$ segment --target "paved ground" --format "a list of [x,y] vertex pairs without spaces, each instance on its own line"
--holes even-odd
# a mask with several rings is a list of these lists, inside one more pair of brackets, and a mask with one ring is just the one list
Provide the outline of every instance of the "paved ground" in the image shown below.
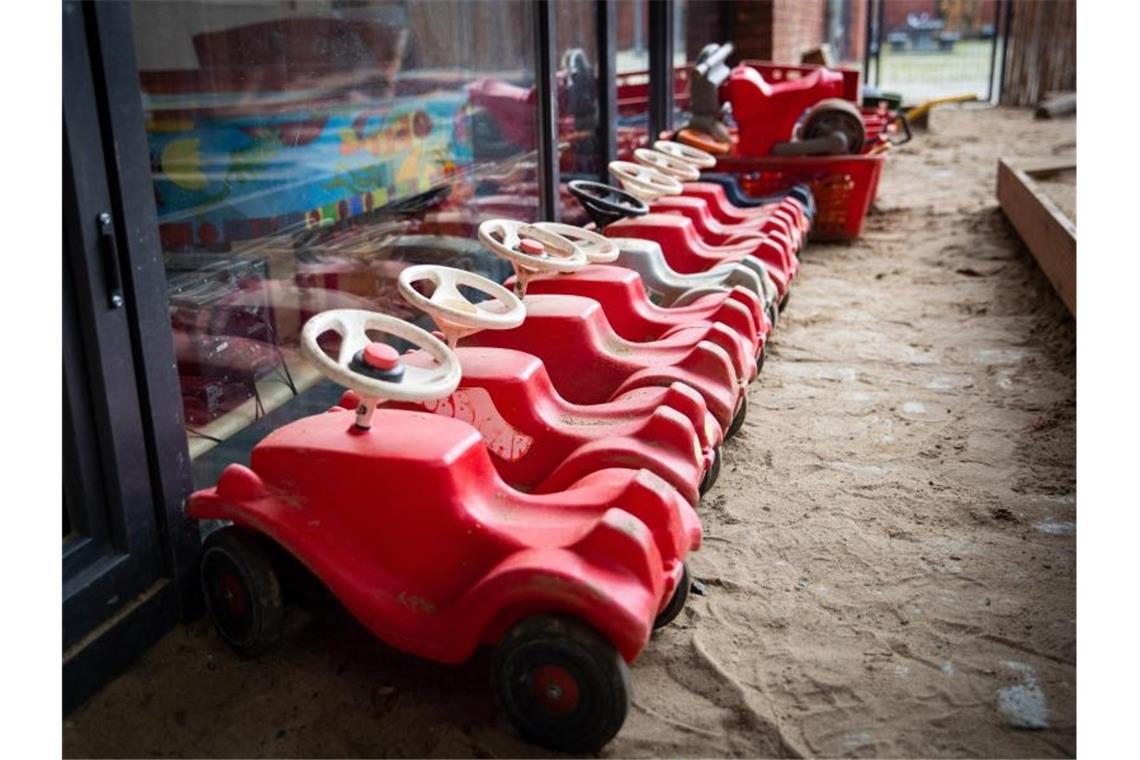
[[[1073,122],[1036,124],[1025,111],[936,112],[931,130],[892,158],[880,199],[862,238],[853,244],[812,246],[761,381],[751,390],[752,413],[738,440],[727,447],[724,474],[701,508],[708,539],[691,566],[709,590],[653,641],[633,669],[635,707],[607,756],[831,755],[946,756],[1072,756],[1075,752],[1075,326],[996,207],[993,191],[997,155],[1065,153],[1074,150]],[[514,737],[487,697],[486,654],[457,669],[417,661],[381,646],[336,608],[295,613],[287,645],[262,661],[240,661],[201,623],[172,632],[131,670],[62,724],[67,756],[520,756],[535,752]]]

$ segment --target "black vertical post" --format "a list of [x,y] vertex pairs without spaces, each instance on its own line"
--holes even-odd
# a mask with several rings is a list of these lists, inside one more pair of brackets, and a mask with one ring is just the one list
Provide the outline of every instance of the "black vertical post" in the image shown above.
[[1014,9],[1012,0],[1006,0],[1005,9],[1004,28],[1002,34],[1002,51],[999,76],[998,96],[1000,101],[1001,94],[1004,92],[1004,86],[1007,70],[1007,58],[1010,41]]
[[864,84],[870,84],[870,62],[872,47],[872,33],[873,27],[872,14],[875,10],[873,0],[865,0],[865,37],[863,67],[863,80]]
[[875,86],[879,87],[881,83],[881,62],[882,42],[884,38],[884,12],[885,0],[878,0],[876,28],[876,36],[877,40],[875,60],[876,60],[876,67]]
[[994,94],[993,87],[997,56],[997,50],[999,39],[1000,11],[1002,4],[1000,0],[994,5],[993,35],[991,43],[991,54],[990,59],[989,74],[987,82],[987,96],[986,101],[991,102]]
[[596,4],[597,12],[597,78],[598,122],[597,135],[600,152],[599,182],[607,182],[608,164],[617,158],[617,96],[616,73],[617,29],[617,0],[598,0]]
[[672,128],[673,100],[673,0],[650,0],[649,5],[649,137],[650,144],[657,140],[659,133]]
[[559,196],[559,156],[557,128],[558,111],[557,106],[557,88],[555,56],[555,24],[553,4],[550,0],[539,0],[534,5],[536,69],[536,94],[539,132],[537,138],[538,177],[540,206],[539,215],[542,220],[560,221]]

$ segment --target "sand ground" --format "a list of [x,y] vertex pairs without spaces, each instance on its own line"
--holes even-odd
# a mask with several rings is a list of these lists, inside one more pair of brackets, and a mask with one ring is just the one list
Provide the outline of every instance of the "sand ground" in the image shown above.
[[[1075,326],[996,205],[993,186],[998,155],[1053,155],[1075,151],[1074,122],[1034,122],[1028,110],[943,110],[931,116],[931,129],[893,156],[863,238],[851,244],[812,245],[761,379],[752,389],[750,418],[738,439],[726,447],[725,472],[702,506],[707,541],[690,566],[707,587],[672,626],[656,636],[632,670],[635,704],[623,731],[604,753],[608,756],[1072,756],[1075,752]],[[342,612],[295,613],[286,646],[260,661],[240,661],[203,622],[173,631],[135,666],[62,724],[67,756],[521,756],[537,751],[514,737],[488,697],[486,654],[457,669],[414,660],[379,644]]]

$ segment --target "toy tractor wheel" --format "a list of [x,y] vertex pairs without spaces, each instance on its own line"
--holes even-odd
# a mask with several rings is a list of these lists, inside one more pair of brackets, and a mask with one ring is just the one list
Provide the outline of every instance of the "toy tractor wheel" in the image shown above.
[[747,416],[748,406],[748,397],[746,392],[742,394],[740,404],[725,434],[725,441],[735,436],[742,427]]
[[510,630],[500,643],[495,653],[492,672],[493,688],[501,705],[519,732],[530,741],[553,750],[572,753],[590,753],[599,749],[615,736],[624,723],[630,704],[629,672],[626,664],[610,642],[590,626],[571,618],[548,616],[537,616],[524,619]]
[[699,487],[699,491],[702,495],[708,492],[716,482],[719,476],[722,463],[722,453],[720,445],[713,448],[713,458],[708,471],[702,479]]
[[218,632],[230,645],[243,654],[253,656],[271,648],[280,640],[284,625],[284,608],[280,584],[270,559],[255,535],[230,525],[211,533],[204,543],[200,567],[200,579],[207,608]]
[[654,621],[653,629],[658,630],[669,624],[681,613],[684,608],[690,593],[691,581],[687,565],[683,565],[683,572],[673,595],[667,605],[657,616]]
[[865,128],[861,113],[853,103],[839,98],[829,98],[814,105],[805,118],[801,133],[801,139],[807,141],[839,134],[844,137],[846,146],[845,153],[857,155],[861,152],[866,138]]
[[761,344],[756,356],[757,366],[757,374],[759,375],[763,369],[766,357],[766,341]]

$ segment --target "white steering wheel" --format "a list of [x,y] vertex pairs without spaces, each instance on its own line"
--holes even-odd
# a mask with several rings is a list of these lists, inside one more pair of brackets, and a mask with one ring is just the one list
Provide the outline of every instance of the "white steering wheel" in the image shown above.
[[694,165],[685,160],[671,156],[665,153],[638,147],[634,154],[637,161],[645,165],[653,168],[668,176],[672,177],[682,182],[698,181],[701,173]]
[[654,150],[686,162],[700,169],[707,169],[715,167],[717,160],[712,154],[694,147],[679,142],[664,140],[657,140],[653,146]]
[[550,272],[562,273],[575,271],[588,263],[585,251],[571,240],[557,233],[536,225],[508,219],[493,219],[482,222],[478,229],[479,240],[493,252],[511,263],[516,273],[516,293],[521,296],[525,294],[526,284],[535,274]]
[[[401,295],[411,304],[431,316],[446,338],[449,346],[454,347],[460,338],[483,329],[509,329],[519,326],[525,318],[526,310],[521,300],[506,288],[478,274],[459,269],[435,265],[415,265],[405,269],[399,274],[398,287]],[[460,284],[490,296],[493,300],[473,303],[458,290]],[[415,288],[415,283],[430,281],[436,286],[431,296],[425,296]]]
[[626,191],[647,202],[654,200],[663,195],[679,195],[683,189],[681,183],[675,179],[651,167],[627,161],[616,160],[610,162],[608,166],[609,171],[621,184]]
[[584,252],[589,262],[593,264],[601,264],[612,263],[618,259],[620,252],[617,246],[611,239],[591,230],[563,223],[547,222],[537,222],[535,226],[559,235],[571,241]]
[[[448,397],[457,387],[461,377],[460,363],[455,353],[440,340],[424,330],[394,317],[364,310],[340,309],[320,313],[307,320],[302,332],[301,343],[304,354],[329,379],[358,393],[361,397],[356,424],[368,429],[377,401],[421,402]],[[438,364],[430,369],[403,364],[396,350],[388,344],[375,341],[367,334],[370,330],[404,339],[434,358]],[[335,360],[318,345],[319,337],[330,330],[341,337],[340,349]]]

